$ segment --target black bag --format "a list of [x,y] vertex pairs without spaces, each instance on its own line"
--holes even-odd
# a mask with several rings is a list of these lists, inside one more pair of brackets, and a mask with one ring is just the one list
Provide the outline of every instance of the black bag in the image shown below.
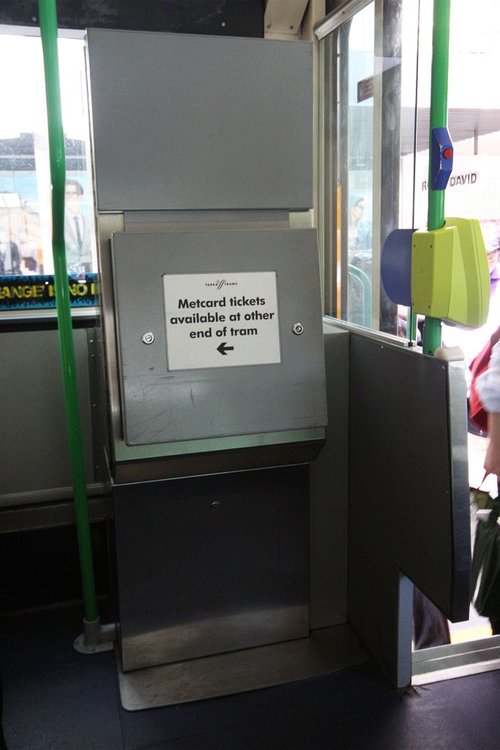
[[493,501],[493,509],[485,521],[478,519],[473,552],[471,575],[471,599],[478,614],[487,617],[500,618],[500,527],[497,522],[500,514],[500,499]]

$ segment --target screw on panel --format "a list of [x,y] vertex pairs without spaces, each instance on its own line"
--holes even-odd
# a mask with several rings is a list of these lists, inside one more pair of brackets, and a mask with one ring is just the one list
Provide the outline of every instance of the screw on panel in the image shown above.
[[300,335],[303,333],[304,329],[303,325],[300,323],[298,322],[294,324],[292,328],[294,334],[296,335]]
[[155,335],[151,332],[147,332],[142,335],[142,339],[143,343],[148,345],[153,343],[155,339]]

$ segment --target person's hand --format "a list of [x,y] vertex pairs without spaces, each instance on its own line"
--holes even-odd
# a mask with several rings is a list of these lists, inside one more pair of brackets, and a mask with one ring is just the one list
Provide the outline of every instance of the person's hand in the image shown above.
[[486,472],[500,476],[500,413],[488,413],[488,431],[489,441],[484,462],[484,467]]
[[493,444],[491,440],[490,441],[486,453],[484,463],[484,467],[485,471],[489,474],[494,474],[500,477],[500,449]]

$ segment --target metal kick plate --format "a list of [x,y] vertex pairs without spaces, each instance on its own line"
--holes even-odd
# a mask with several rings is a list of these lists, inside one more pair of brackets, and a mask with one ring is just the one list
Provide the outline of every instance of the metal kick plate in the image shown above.
[[133,711],[172,705],[264,688],[327,674],[368,661],[369,656],[347,624],[315,631],[307,638],[172,664],[126,673],[118,672],[121,701],[124,710]]
[[308,632],[308,466],[297,466],[276,469],[115,486],[113,490],[114,521],[117,559],[121,657],[125,671],[306,636]]

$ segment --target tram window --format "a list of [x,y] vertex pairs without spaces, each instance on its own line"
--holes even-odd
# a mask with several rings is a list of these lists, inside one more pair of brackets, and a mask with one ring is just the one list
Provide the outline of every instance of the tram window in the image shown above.
[[[445,213],[449,216],[473,217],[486,222],[500,220],[500,90],[491,84],[491,76],[500,63],[500,7],[497,0],[477,0],[474,15],[459,3],[451,4],[448,99],[448,126],[454,145],[453,171],[445,195]],[[416,143],[402,152],[401,163],[401,213],[405,226],[411,226],[412,214],[417,227],[425,226],[427,207],[428,140],[431,60],[432,2],[421,3],[418,86],[417,93],[417,120],[420,124],[417,130]],[[407,54],[403,57],[402,104],[406,122],[415,116],[415,55],[412,62]],[[407,20],[412,12],[410,0],[405,0],[404,11]],[[413,197],[413,171],[415,176]]]
[[[40,37],[0,33],[0,63],[2,71],[2,119],[0,125],[0,309],[54,307],[52,246],[51,237],[51,189],[42,49]],[[66,162],[65,237],[68,274],[74,278],[71,297],[73,305],[89,305],[95,303],[95,276],[97,269],[95,227],[89,153],[89,125],[86,100],[84,62],[84,43],[82,38],[60,38],[58,44],[62,111]]]
[[[380,281],[380,256],[385,238],[395,228],[424,228],[427,222],[429,117],[432,51],[433,0],[392,0],[392,9],[384,3],[383,20],[377,13],[380,3],[371,3],[320,41],[323,65],[323,152],[319,157],[324,170],[323,225],[320,230],[323,238],[325,314],[390,333],[407,335],[396,306],[387,299]],[[445,194],[445,215],[479,218],[487,245],[500,237],[500,90],[490,82],[500,63],[500,7],[497,0],[478,0],[473,15],[462,2],[451,4],[448,100],[448,126],[454,146],[454,169]]]
[[350,27],[348,41],[347,82],[348,102],[347,125],[347,159],[346,182],[347,194],[343,196],[345,223],[344,239],[347,246],[345,265],[347,289],[345,312],[349,321],[370,327],[371,319],[373,240],[373,123],[374,47],[374,7],[373,3],[355,16]]
[[[372,326],[373,280],[377,273],[374,263],[373,207],[374,161],[373,143],[375,59],[374,46],[374,4],[371,3],[340,27],[337,32],[324,40],[325,78],[324,82],[328,90],[325,95],[325,111],[333,126],[330,132],[333,138],[325,144],[326,155],[321,156],[335,172],[327,176],[327,183],[337,187],[325,195],[325,220],[328,226],[323,227],[325,243],[325,313],[365,326]],[[335,87],[338,91],[338,106],[336,101]]]

